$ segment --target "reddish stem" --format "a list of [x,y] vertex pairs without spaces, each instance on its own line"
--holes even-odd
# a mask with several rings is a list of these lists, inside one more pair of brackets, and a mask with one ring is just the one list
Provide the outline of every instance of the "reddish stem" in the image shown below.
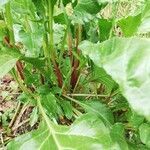
[[[77,58],[73,57],[72,67],[73,69],[71,76],[71,79],[70,83],[72,87],[73,90],[74,88],[75,87],[78,80],[79,74],[78,68],[79,66],[79,60]],[[78,56],[80,53],[80,49],[78,47],[79,43],[81,39],[80,38],[80,34],[81,30],[80,26],[78,26],[76,34],[76,40],[75,47],[77,51]]]
[[72,67],[73,65],[73,70],[71,75],[71,79],[70,83],[72,87],[73,90],[76,85],[79,75],[78,69],[79,63],[79,61],[78,60],[74,60],[73,63]]
[[19,74],[22,80],[24,80],[23,65],[21,62],[22,61],[17,61],[16,66]]
[[54,71],[57,78],[59,88],[60,86],[60,89],[63,85],[63,79],[62,74],[58,65],[56,62],[53,62],[54,66]]

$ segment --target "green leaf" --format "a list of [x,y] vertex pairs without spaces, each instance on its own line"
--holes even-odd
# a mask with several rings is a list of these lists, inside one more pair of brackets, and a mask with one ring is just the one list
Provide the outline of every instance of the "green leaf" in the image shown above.
[[140,34],[142,33],[146,33],[150,32],[150,25],[149,27],[150,21],[150,3],[149,1],[145,1],[147,2],[144,2],[145,7],[139,11],[141,12],[134,16],[129,16],[126,18],[124,18],[118,21],[118,24],[122,30],[124,36],[129,37],[135,35],[136,33]]
[[141,125],[139,129],[140,138],[143,143],[143,144],[147,144],[145,145],[150,148],[150,124],[147,124],[145,123]]
[[110,32],[112,28],[112,21],[110,21],[106,19],[99,19],[98,26],[99,24],[99,38],[101,42],[107,40],[109,38]]
[[41,101],[42,105],[46,110],[48,115],[53,117],[57,117],[57,115],[61,114],[61,110],[58,104],[57,103],[57,99],[52,93],[48,93],[50,94],[41,95]]
[[113,115],[111,111],[106,105],[99,102],[99,101],[91,100],[93,101],[88,102],[90,101],[85,102],[85,103],[88,107],[85,106],[86,111],[92,113],[96,115],[96,113],[99,117],[99,114],[108,121],[112,124],[114,123],[114,119]]
[[101,83],[105,85],[106,85],[106,87],[108,91],[109,92],[110,92],[115,89],[116,89],[117,85],[118,86],[111,77],[112,76],[108,75],[104,69],[96,66],[94,65],[93,64],[91,76],[90,79],[90,81],[100,82]]
[[69,119],[71,119],[73,115],[73,111],[72,108],[73,110],[71,103],[68,101],[64,101],[63,99],[60,103],[61,106],[64,112],[65,116]]
[[34,13],[36,9],[32,1],[33,0],[12,0],[11,3],[11,7],[12,11],[19,14],[20,15],[24,16],[25,14],[28,15],[30,14],[31,16],[29,17],[33,17]]
[[[106,125],[109,127],[111,127],[111,123],[109,121],[111,120],[112,122],[111,113],[108,108],[104,107],[106,106],[102,104],[97,104],[100,105],[96,108],[95,109],[95,104],[93,103],[92,102],[93,106],[90,105],[90,103],[86,103],[85,101],[79,101],[72,98],[69,98],[70,100],[80,105],[81,106],[86,110],[91,113],[92,111],[92,115],[93,114],[99,117],[104,123]],[[102,111],[99,110],[99,108],[102,108]],[[109,112],[106,112],[107,111]]]
[[126,142],[125,138],[124,127],[121,123],[116,123],[112,128],[110,134],[112,139],[114,143],[117,142],[119,146],[120,149],[123,150],[129,150],[128,145]]
[[60,24],[66,24],[65,16],[64,13],[61,13],[61,14],[54,16],[54,22]]
[[139,27],[141,23],[141,14],[139,15],[135,16],[137,17],[133,16],[129,16],[126,18],[121,19],[118,23],[118,24],[122,30],[124,36],[127,37],[133,36],[136,32],[137,33]]
[[30,32],[26,32],[22,30],[19,32],[20,41],[21,41],[24,45],[27,50],[26,52],[26,56],[31,57],[38,57],[40,53],[40,49],[42,46],[42,38],[41,34],[42,36],[41,30],[39,30],[36,32],[32,32],[28,33]]
[[101,6],[98,1],[99,0],[80,0],[75,8],[76,11],[85,12],[92,14],[95,14],[99,12],[101,7]]
[[144,117],[139,115],[133,111],[129,111],[127,115],[128,119],[128,124],[134,128],[137,128],[137,130],[142,123],[143,123],[144,119]]
[[37,57],[38,58],[31,57],[27,57],[23,56],[22,58],[21,56],[21,60],[22,60],[33,65],[34,67],[38,69],[43,73],[46,71],[44,69],[45,65],[45,58],[41,58]]
[[73,24],[74,23],[79,23],[84,24],[84,22],[88,22],[93,19],[94,16],[99,12],[100,12],[100,11],[103,6],[105,6],[105,3],[101,2],[98,1],[100,0],[80,0],[74,9],[74,13],[72,17]]
[[5,35],[6,37],[8,33],[7,34],[7,30],[8,32],[6,24],[3,20],[0,20],[0,42],[2,42]]
[[145,4],[145,8],[142,13],[141,23],[138,30],[138,33],[145,33],[150,32],[150,24],[149,26],[150,22],[150,2],[148,1],[146,1]]
[[81,49],[84,55],[88,55],[98,67],[103,67],[109,75],[111,75],[114,80],[118,83],[123,94],[127,99],[132,108],[139,114],[144,115],[149,121],[150,119],[150,103],[149,99],[150,95],[150,61],[149,63],[150,57],[150,40],[146,39],[138,38],[113,38],[102,43],[94,44],[90,42],[86,41],[80,45],[80,49]]
[[35,125],[37,123],[38,119],[38,111],[37,107],[35,107],[32,112],[30,118],[30,125],[31,127]]
[[69,3],[73,1],[71,0],[62,0],[64,6],[65,6]]
[[146,145],[141,144],[137,145],[138,144],[128,143],[129,149],[132,150],[138,150],[136,149],[144,150],[148,150],[150,149],[145,146]]
[[109,135],[109,131],[108,130],[101,121],[101,120],[94,116],[89,114],[87,114],[80,117],[71,127],[57,126],[59,125],[48,126],[43,123],[38,130],[33,131],[26,134],[18,137],[16,138],[11,142],[7,145],[8,150],[25,150],[30,149],[35,150],[39,149],[40,150],[44,150],[48,148],[54,150],[78,149],[79,150],[87,149],[88,150],[97,149],[112,150],[111,146],[113,146],[113,144]]
[[54,44],[56,45],[60,44],[63,39],[64,35],[65,31],[64,33],[65,29],[64,26],[60,24],[54,24]]
[[39,15],[44,15],[45,9],[44,8],[43,1],[39,0],[32,0],[32,1],[34,4],[38,13],[38,15],[41,14]]
[[5,75],[14,67],[16,63],[19,59],[21,55],[14,50],[14,51],[10,49],[2,48],[0,51],[0,78],[1,78]]

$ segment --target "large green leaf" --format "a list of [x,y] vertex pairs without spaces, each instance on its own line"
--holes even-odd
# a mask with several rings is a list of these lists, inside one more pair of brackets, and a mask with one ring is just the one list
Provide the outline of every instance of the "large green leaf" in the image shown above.
[[0,78],[1,78],[9,72],[15,65],[20,56],[19,52],[18,54],[14,49],[14,51],[9,49],[3,48],[1,49],[0,50]]
[[150,95],[150,62],[150,40],[146,39],[138,38],[113,38],[102,43],[94,44],[90,42],[86,41],[80,45],[80,49],[81,49],[84,55],[88,55],[93,61],[97,66],[102,67],[105,69],[108,74],[112,76],[112,77],[120,86],[120,88],[123,94],[127,99],[130,104],[135,111],[140,114],[145,116],[146,118],[150,120],[150,103],[149,99]]
[[44,150],[48,149],[55,150],[64,150],[68,149],[83,150],[83,149],[90,150],[96,149],[107,150],[113,150],[114,148],[118,148],[118,150],[119,150],[117,143],[113,143],[109,134],[109,131],[104,125],[100,119],[90,114],[87,114],[82,116],[78,119],[75,122],[71,127],[67,127],[55,125],[54,124],[49,126],[43,123],[38,130],[36,130],[16,138],[11,142],[7,145],[8,150],[26,150],[30,149],[35,150],[39,149],[40,150]]

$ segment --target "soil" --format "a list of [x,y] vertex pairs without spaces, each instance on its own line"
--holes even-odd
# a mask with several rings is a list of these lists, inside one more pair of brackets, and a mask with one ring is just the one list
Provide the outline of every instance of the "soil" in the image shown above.
[[[24,104],[21,103],[19,104],[19,100],[17,99],[21,92],[19,89],[17,84],[9,74],[4,77],[5,78],[0,79],[0,150],[6,149],[5,148],[6,144],[13,138],[19,135],[23,134],[36,128],[37,128],[38,125],[37,124],[32,127],[31,127],[29,123],[30,119],[30,115],[32,111],[32,107],[31,106],[27,106],[24,108]],[[19,105],[19,109],[17,115],[15,115],[16,110],[18,106]],[[12,119],[15,117],[13,116],[16,116],[15,119]],[[24,109],[25,110],[23,112],[22,109]],[[13,123],[11,121],[14,120]]]

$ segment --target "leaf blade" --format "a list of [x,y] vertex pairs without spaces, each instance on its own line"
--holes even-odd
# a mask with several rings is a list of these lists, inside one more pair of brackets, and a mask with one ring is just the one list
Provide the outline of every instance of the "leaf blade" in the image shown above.
[[1,78],[5,75],[14,67],[16,63],[19,59],[21,55],[18,53],[16,53],[16,52],[9,49],[2,48],[0,51],[1,55],[0,56],[0,78]]
[[113,38],[102,43],[94,44],[87,42],[87,41],[82,44],[81,44],[80,48],[82,51],[84,55],[88,55],[93,61],[97,66],[102,67],[105,69],[108,74],[112,76],[112,77],[119,85],[123,94],[127,99],[133,109],[139,114],[144,115],[149,121],[150,119],[150,106],[149,97],[150,95],[148,91],[150,90],[150,85],[149,87],[150,79],[150,75],[149,77],[150,69],[150,62],[149,64],[150,57],[149,42],[150,42],[148,39],[136,38]]

